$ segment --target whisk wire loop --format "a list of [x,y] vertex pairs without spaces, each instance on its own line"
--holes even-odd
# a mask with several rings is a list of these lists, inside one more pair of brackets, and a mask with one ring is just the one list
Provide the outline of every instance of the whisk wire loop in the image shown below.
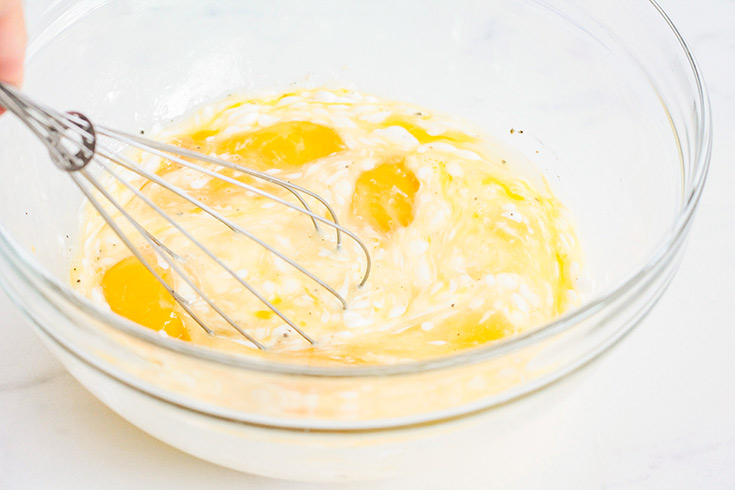
[[[370,255],[366,245],[352,232],[339,224],[336,214],[330,204],[322,197],[312,191],[262,172],[206,155],[200,154],[168,144],[147,140],[139,137],[100,126],[99,133],[107,136],[114,137],[130,145],[212,177],[226,182],[277,202],[335,229],[337,234],[337,246],[341,245],[341,233],[345,234],[354,240],[362,250],[366,261],[365,273],[358,286],[363,286],[367,281],[371,270]],[[268,192],[185,160],[181,157],[194,158],[215,165],[231,169],[283,187],[298,193],[303,193],[316,199],[324,205],[330,215],[328,219],[312,212],[309,208],[303,209]]]
[[[100,155],[105,156],[119,165],[164,188],[179,197],[199,208],[234,232],[242,235],[253,241],[287,263],[301,272],[327,290],[341,302],[343,309],[347,307],[346,301],[337,291],[289,257],[234,222],[200,200],[191,196],[179,187],[172,184],[152,173],[132,164],[129,160],[121,157],[114,157],[101,150]],[[239,182],[229,178],[222,178],[226,182],[231,183],[230,181]],[[197,242],[198,246],[203,249],[205,248],[201,244]]]
[[[178,231],[200,249],[220,267],[262,302],[307,341],[313,344],[315,342],[274,305],[264,297],[251,285],[230,268],[227,264],[214,254],[182,226],[172,218],[150,199],[112,169],[105,162],[100,162],[102,168],[161,216]],[[138,231],[147,235],[149,240],[153,242],[156,248],[165,252],[164,259],[187,283],[190,287],[222,317],[259,348],[264,348],[242,330],[240,326],[225,314],[192,282],[188,276],[166,257],[167,254],[176,261],[184,261],[179,256],[169,249],[142,227],[126,212],[115,202],[111,201],[116,208],[124,215]],[[102,189],[98,182],[92,183],[96,188]],[[85,173],[87,180],[94,179]],[[109,201],[112,197],[105,196]]]

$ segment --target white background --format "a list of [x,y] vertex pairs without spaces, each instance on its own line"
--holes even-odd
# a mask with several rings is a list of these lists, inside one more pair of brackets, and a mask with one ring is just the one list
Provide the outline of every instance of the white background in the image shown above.
[[[533,426],[525,428],[529,447],[509,448],[512,457],[527,461],[509,480],[495,481],[491,463],[470,466],[454,460],[398,480],[343,486],[339,488],[374,489],[513,488],[536,489],[735,489],[735,302],[733,282],[735,275],[735,10],[735,0],[659,0],[697,57],[708,85],[714,113],[715,141],[711,172],[681,270],[653,313],[611,353],[602,359],[574,391]],[[0,489],[173,488],[180,490],[199,488],[251,488],[303,490],[328,487],[271,480],[241,474],[205,463],[164,445],[131,426],[86,392],[51,356],[5,296],[0,291]]]

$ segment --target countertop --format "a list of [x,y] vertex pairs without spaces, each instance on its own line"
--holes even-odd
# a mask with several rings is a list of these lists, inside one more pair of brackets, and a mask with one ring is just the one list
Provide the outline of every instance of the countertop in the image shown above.
[[[735,165],[735,0],[660,0],[662,5],[684,36],[700,64],[709,89],[714,115],[715,139],[710,176],[679,273],[653,312],[585,377],[583,382],[531,429],[538,433],[529,447],[508,448],[530,463],[502,476],[502,488],[549,489],[735,489],[735,305],[732,279],[735,275],[735,205],[732,200]],[[277,481],[233,472],[196,459],[160,443],[123,420],[82,388],[44,347],[6,296],[0,291],[0,489],[173,488],[180,490],[199,488],[250,488],[304,490],[331,486]],[[459,460],[396,480],[341,486],[356,489],[391,489],[494,488],[498,480],[488,465],[468,465]]]

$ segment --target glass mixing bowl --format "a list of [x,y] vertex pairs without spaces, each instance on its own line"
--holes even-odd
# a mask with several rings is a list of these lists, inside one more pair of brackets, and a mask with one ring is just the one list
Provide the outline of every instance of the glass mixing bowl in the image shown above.
[[318,368],[297,366],[214,352],[162,337],[99,308],[69,288],[68,262],[74,250],[82,198],[67,175],[53,168],[42,146],[12,117],[0,118],[0,271],[6,289],[75,377],[112,409],[150,434],[184,451],[225,466],[263,475],[306,480],[362,479],[389,476],[472,447],[494,455],[487,464],[505,465],[500,447],[515,430],[544,411],[580,369],[611,346],[643,318],[673,278],[705,179],[711,143],[710,113],[701,78],[684,42],[655,3],[632,0],[588,2],[582,0],[490,1],[300,1],[63,0],[30,6],[31,38],[28,53],[26,92],[47,105],[84,112],[95,120],[130,132],[167,123],[197,104],[237,90],[340,84],[466,118],[538,165],[575,216],[586,253],[587,273],[594,285],[583,305],[553,322],[507,341],[433,360],[383,367]]

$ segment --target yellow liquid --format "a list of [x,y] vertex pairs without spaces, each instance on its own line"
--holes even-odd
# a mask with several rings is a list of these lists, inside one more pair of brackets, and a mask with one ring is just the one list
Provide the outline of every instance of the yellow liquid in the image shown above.
[[[573,270],[579,269],[577,238],[563,205],[545,188],[538,189],[489,151],[489,146],[471,126],[415,107],[346,91],[302,90],[275,97],[220,102],[202,110],[195,116],[159,136],[178,145],[275,175],[319,193],[332,203],[341,223],[359,235],[370,248],[374,264],[371,278],[364,288],[355,288],[364,270],[359,250],[347,239],[343,251],[336,251],[332,230],[315,231],[308,218],[222,180],[210,179],[169,161],[158,161],[158,174],[293,258],[343,293],[350,304],[346,312],[321,288],[256,245],[217,222],[192,205],[153,184],[140,185],[145,194],[164,209],[318,342],[313,347],[302,340],[283,321],[196,249],[184,237],[138,200],[127,199],[126,209],[168,247],[187,259],[182,266],[200,287],[241,326],[270,348],[266,354],[257,351],[203,302],[194,297],[193,310],[217,333],[236,342],[210,337],[183,311],[167,290],[126,250],[96,215],[90,214],[82,229],[84,242],[97,260],[77,264],[83,292],[104,300],[115,313],[180,340],[258,355],[282,356],[314,364],[391,363],[442,355],[498,341],[553,319],[575,303]],[[231,169],[210,167],[221,174],[289,199],[288,193]],[[179,292],[182,280],[166,268],[156,272]],[[163,264],[141,239],[141,247],[158,268]]]

